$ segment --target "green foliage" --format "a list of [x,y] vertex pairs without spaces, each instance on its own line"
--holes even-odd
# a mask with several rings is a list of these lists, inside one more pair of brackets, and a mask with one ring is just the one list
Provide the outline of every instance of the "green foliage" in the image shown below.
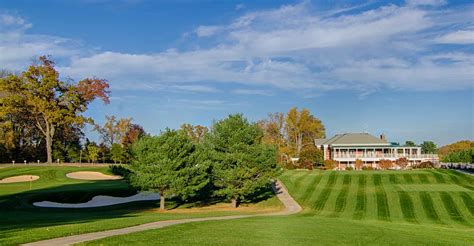
[[439,148],[437,152],[442,156],[448,155],[449,154],[453,152],[463,151],[464,150],[468,150],[474,148],[474,141],[466,140],[462,140],[464,141],[459,141],[448,145],[442,146],[444,147]]
[[99,151],[100,151],[98,146],[94,143],[90,143],[86,148],[87,154],[87,158],[89,162],[94,163],[98,160],[99,155]]
[[415,147],[416,146],[415,142],[411,141],[406,141],[405,144],[405,146],[410,147]]
[[[99,79],[84,79],[75,84],[69,83],[61,80],[59,73],[55,68],[53,60],[46,56],[40,56],[38,60],[18,75],[12,74],[0,79],[0,113],[0,128],[6,144],[12,148],[18,147],[23,138],[29,139],[33,137],[33,141],[40,139],[45,141],[47,162],[52,162],[53,154],[52,147],[61,129],[71,127],[75,128],[82,127],[87,120],[82,114],[86,111],[89,103],[100,97],[107,103],[110,92],[107,81]],[[60,151],[55,154],[59,156]],[[21,129],[20,133],[16,132]]]
[[113,162],[114,160],[114,163],[123,163],[127,162],[127,152],[124,147],[123,148],[120,144],[114,143],[111,148],[110,151],[110,157]]
[[435,143],[431,141],[424,141],[421,145],[422,153],[431,154],[432,154],[436,153],[437,147]]
[[261,142],[263,134],[262,130],[254,123],[250,123],[240,114],[236,114],[215,123],[204,141],[204,147],[207,155],[212,162],[212,168],[213,182],[217,189],[215,193],[216,195],[225,197],[234,201],[245,200],[260,189],[268,186],[278,174],[277,162],[276,159],[277,153],[275,147],[263,144]]
[[130,177],[132,185],[143,190],[152,190],[157,191],[164,196],[175,195],[183,199],[191,197],[208,184],[209,178],[207,174],[208,166],[206,162],[198,162],[199,153],[187,135],[180,131],[171,130],[167,129],[158,136],[141,138],[132,148],[133,157],[131,169],[133,172]]
[[452,152],[444,156],[442,159],[443,162],[454,163],[474,163],[474,148],[470,148],[472,149],[463,150]]
[[305,147],[301,152],[299,162],[301,163],[305,162],[309,162],[313,167],[319,166],[324,164],[324,159],[322,151],[318,149],[313,145],[312,145]]

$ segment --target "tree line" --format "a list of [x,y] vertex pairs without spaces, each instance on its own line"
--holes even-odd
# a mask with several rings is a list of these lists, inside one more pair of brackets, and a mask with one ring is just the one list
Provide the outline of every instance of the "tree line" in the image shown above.
[[[132,143],[145,133],[142,127],[132,123],[131,119],[117,119],[113,116],[107,116],[105,126],[98,126],[93,119],[84,116],[89,104],[99,98],[108,105],[111,91],[107,80],[96,78],[86,78],[76,82],[71,79],[62,79],[55,67],[55,63],[47,56],[40,56],[24,71],[17,73],[2,71],[0,75],[0,162],[23,161],[38,161],[51,163],[54,159],[63,162],[81,162],[82,160],[92,162],[126,162],[129,158],[129,149]],[[82,141],[85,137],[83,129],[86,124],[91,124],[102,137],[102,143],[97,144],[86,139],[85,143]]]
[[197,198],[203,200],[211,198],[219,198],[230,200],[233,207],[237,207],[240,202],[250,201],[260,194],[262,189],[268,189],[271,184],[277,176],[280,169],[277,163],[277,150],[274,146],[263,142],[264,134],[261,128],[255,123],[250,122],[240,114],[235,114],[214,123],[210,129],[206,130],[201,126],[183,125],[180,130],[167,129],[157,136],[146,136],[137,141],[132,148],[132,162],[130,167],[131,173],[128,178],[132,185],[142,190],[151,190],[160,193],[160,208],[165,210],[165,198],[172,196],[180,198],[184,201]]

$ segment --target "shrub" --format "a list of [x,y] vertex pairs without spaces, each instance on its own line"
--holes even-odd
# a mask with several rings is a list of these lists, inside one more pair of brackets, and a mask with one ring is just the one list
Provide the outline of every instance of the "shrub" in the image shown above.
[[305,160],[304,160],[300,162],[300,168],[308,169],[309,170],[313,170],[313,165],[314,165],[311,161]]
[[431,161],[425,161],[423,162],[422,162],[419,164],[413,166],[413,168],[417,168],[415,169],[422,168],[435,168],[434,162],[433,164]]
[[393,166],[393,162],[389,160],[388,160],[383,159],[379,161],[379,166],[380,168],[386,170],[384,169],[388,169],[392,167]]
[[408,163],[408,159],[406,157],[402,157],[398,159],[395,162],[395,164],[401,168],[401,169],[405,169],[407,167]]
[[355,169],[360,170],[363,166],[363,161],[360,159],[356,159],[355,162]]
[[115,175],[117,175],[121,176],[126,180],[127,180],[131,172],[130,169],[127,168],[121,165],[110,165],[109,168],[111,172]]
[[348,168],[347,166],[345,170],[350,171],[354,170],[354,168],[352,166],[348,166]]
[[335,168],[336,168],[337,164],[338,164],[338,162],[334,160],[325,160],[324,163],[324,165],[327,170],[331,170]]
[[372,166],[364,166],[363,165],[362,170],[373,170]]

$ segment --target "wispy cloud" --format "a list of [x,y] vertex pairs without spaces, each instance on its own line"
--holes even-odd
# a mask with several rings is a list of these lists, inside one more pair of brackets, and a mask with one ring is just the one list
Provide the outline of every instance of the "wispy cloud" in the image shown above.
[[[367,10],[367,6],[350,6],[343,9],[333,9],[323,12],[313,12],[309,2],[292,5],[284,5],[279,8],[245,13],[227,23],[199,27],[194,31],[195,35],[188,35],[189,43],[210,39],[214,40],[215,45],[189,50],[172,49],[152,54],[136,54],[110,51],[87,53],[79,46],[71,45],[71,41],[57,37],[28,35],[25,22],[8,17],[4,23],[16,23],[18,31],[15,38],[0,30],[0,64],[9,67],[17,67],[20,61],[34,54],[46,53],[62,57],[69,57],[70,61],[61,66],[61,72],[73,77],[80,77],[93,75],[109,79],[115,88],[126,89],[143,89],[174,90],[207,93],[219,92],[213,84],[228,83],[239,84],[245,87],[231,93],[251,95],[269,95],[268,90],[255,89],[264,87],[295,91],[303,90],[321,92],[341,89],[358,91],[362,94],[385,88],[400,90],[459,90],[472,86],[474,75],[474,65],[472,49],[462,48],[473,43],[473,32],[469,19],[461,16],[468,16],[474,8],[470,5],[455,9],[444,9],[444,1],[418,0],[399,5],[389,4]],[[454,43],[461,47],[444,47]]]
[[274,94],[267,90],[251,89],[237,89],[230,92],[234,94],[245,95],[253,95],[266,96],[270,96]]
[[440,37],[436,40],[438,43],[455,44],[474,44],[474,30],[461,30],[449,33],[448,33]]

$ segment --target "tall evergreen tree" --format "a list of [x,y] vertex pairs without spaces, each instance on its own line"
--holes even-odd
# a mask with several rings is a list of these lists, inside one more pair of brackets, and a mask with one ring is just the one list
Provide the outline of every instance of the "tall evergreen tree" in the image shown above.
[[239,202],[246,199],[262,188],[269,185],[277,175],[276,147],[268,145],[262,143],[263,132],[256,124],[250,123],[240,114],[236,114],[215,123],[210,132],[204,141],[204,145],[207,150],[213,164],[212,167],[213,180],[214,184],[218,189],[215,194],[231,199],[233,207],[237,207]]
[[198,154],[196,147],[185,133],[181,131],[176,131],[167,129],[161,135],[153,137],[142,137],[132,148],[133,159],[132,162],[132,173],[130,178],[132,185],[138,187],[143,190],[150,190],[159,192],[160,196],[160,209],[165,210],[165,196],[176,195],[182,199],[186,199],[194,195],[209,183],[209,178],[207,174],[208,166],[203,163],[198,163]]

